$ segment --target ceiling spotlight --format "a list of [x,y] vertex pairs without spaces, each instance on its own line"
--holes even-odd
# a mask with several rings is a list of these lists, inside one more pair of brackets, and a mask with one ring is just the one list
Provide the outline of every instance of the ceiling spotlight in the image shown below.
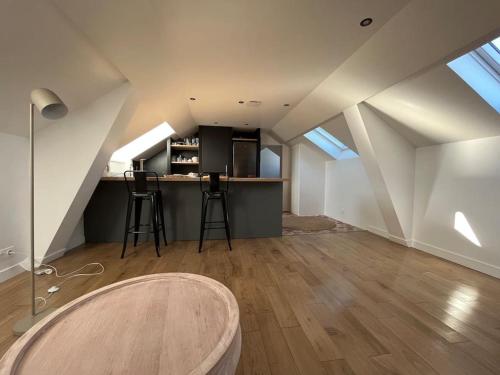
[[246,123],[243,125],[247,126],[250,124]]
[[241,100],[237,102],[240,104],[244,104],[244,102],[245,101]]
[[365,27],[366,27],[372,24],[373,20],[372,18],[367,18],[363,19],[360,23],[360,26]]
[[195,101],[197,99],[193,97],[188,98],[192,101]]
[[216,121],[213,123],[216,125],[219,123]]
[[291,105],[287,103],[286,103],[282,105],[285,107],[289,107]]

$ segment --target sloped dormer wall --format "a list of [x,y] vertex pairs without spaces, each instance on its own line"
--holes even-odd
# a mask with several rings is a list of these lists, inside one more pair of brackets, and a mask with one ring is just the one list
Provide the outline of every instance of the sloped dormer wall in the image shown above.
[[137,100],[134,89],[127,83],[94,101],[86,107],[71,112],[64,118],[55,122],[36,133],[35,164],[35,246],[37,260],[55,256],[64,252],[67,244],[100,178],[111,155],[120,144],[121,138],[136,108]]

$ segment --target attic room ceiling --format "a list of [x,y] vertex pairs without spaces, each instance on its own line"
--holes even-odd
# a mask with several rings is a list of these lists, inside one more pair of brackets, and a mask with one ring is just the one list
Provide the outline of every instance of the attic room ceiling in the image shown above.
[[364,44],[339,67],[334,71],[278,122],[272,131],[280,138],[286,141],[305,133],[350,107],[363,101],[400,82],[452,57],[469,48],[476,48],[498,34],[500,23],[500,1],[496,0],[413,0],[380,28],[375,35]]
[[[27,116],[25,105],[31,88],[41,86],[50,87],[63,98],[71,110],[84,106],[127,80],[140,92],[142,100],[123,139],[124,144],[166,120],[181,137],[192,132],[197,124],[215,124],[242,127],[263,127],[286,141],[336,116],[353,97],[365,99],[406,78],[412,71],[425,69],[434,62],[491,32],[499,23],[500,3],[493,0],[478,0],[473,4],[467,0],[378,0],[256,0],[252,1],[136,0],[6,0],[0,3],[0,64],[0,100],[1,132],[25,135]],[[363,28],[358,23],[367,16],[374,19],[373,25]],[[435,137],[422,142],[438,142],[444,138]],[[261,105],[248,105],[251,100],[261,101]],[[383,104],[373,102],[380,110]],[[403,118],[392,112],[393,118]]]
[[[0,2],[0,132],[23,136],[28,136],[28,104],[32,89],[40,87],[49,87],[61,96],[71,111],[89,103],[113,89],[125,81],[125,77],[107,60],[94,47],[55,7],[44,1],[9,0]],[[38,129],[46,124],[46,121],[38,115],[36,123]]]
[[[190,132],[196,124],[212,124],[216,121],[220,125],[271,128],[297,103],[369,38],[392,16],[406,4],[409,0],[295,0],[213,1],[159,0],[140,1],[130,0],[86,1],[76,0],[54,0],[58,7],[91,42],[142,92],[152,111],[158,112],[157,121],[166,120],[179,134]],[[361,28],[358,23],[367,16],[374,18],[372,26]],[[145,126],[138,117],[134,128],[138,129]],[[248,105],[249,100],[257,100],[263,103],[257,106]]]
[[495,136],[500,135],[500,115],[488,104],[445,64],[439,65],[417,76],[399,83],[367,100],[368,104],[375,108],[379,115],[417,147],[452,142]]

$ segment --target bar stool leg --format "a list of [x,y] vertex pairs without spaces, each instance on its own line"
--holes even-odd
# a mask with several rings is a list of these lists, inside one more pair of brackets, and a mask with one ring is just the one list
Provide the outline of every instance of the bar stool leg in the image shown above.
[[158,197],[157,204],[158,208],[159,216],[161,220],[161,227],[163,235],[164,242],[165,246],[167,246],[166,227],[164,216],[163,205],[163,201],[162,196],[160,191],[158,194]]
[[[134,227],[134,231],[137,232],[140,230],[140,225],[142,209],[142,202],[143,202],[142,198],[136,197],[134,198],[135,204],[135,210]],[[138,233],[134,233],[134,247],[138,246],[137,245],[139,235]]]
[[226,194],[224,193],[221,200],[222,204],[224,220],[226,236],[230,251],[232,251],[231,240],[231,235],[230,231],[228,215],[226,198]]
[[130,222],[132,207],[134,199],[133,199],[132,195],[129,195],[127,209],[124,238],[123,245],[122,253],[121,254],[121,258],[123,259],[125,254],[128,238],[129,231],[130,227]]
[[159,236],[158,219],[157,204],[154,195],[152,195],[151,198],[151,209],[152,221],[154,238],[155,244],[155,248],[157,256],[160,257],[159,248]]
[[202,195],[202,207],[201,216],[200,229],[199,250],[198,252],[201,253],[203,243],[205,227],[206,215],[208,202],[208,198],[204,195],[206,194],[204,192]]

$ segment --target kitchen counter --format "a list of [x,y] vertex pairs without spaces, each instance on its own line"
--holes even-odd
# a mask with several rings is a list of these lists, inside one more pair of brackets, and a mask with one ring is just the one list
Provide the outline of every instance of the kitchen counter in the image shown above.
[[[230,177],[230,183],[235,182],[255,182],[270,183],[283,182],[287,179],[277,178],[262,178],[258,177],[254,178],[238,177]],[[199,182],[199,177],[180,176],[172,175],[158,177],[160,182]],[[124,181],[124,176],[106,176],[101,178],[101,181]],[[221,177],[221,181],[225,181],[226,179],[225,177]],[[149,177],[148,180],[153,180],[153,177]],[[208,178],[205,177],[204,180],[208,181]]]
[[[232,238],[239,238],[274,237],[281,236],[282,230],[282,205],[283,183],[284,179],[278,178],[230,178],[228,199],[230,204],[228,208]],[[120,176],[114,177],[102,177],[85,210],[84,219],[86,242],[119,242],[123,240],[128,194],[124,178]],[[176,176],[165,176],[159,178],[163,199],[167,233],[168,240],[199,240],[201,210],[201,195],[198,177]],[[221,203],[213,200],[208,207],[207,221],[213,221],[222,220]],[[210,230],[206,232],[206,239],[225,239],[224,230]],[[148,223],[150,216],[148,203],[144,203],[141,223]]]

